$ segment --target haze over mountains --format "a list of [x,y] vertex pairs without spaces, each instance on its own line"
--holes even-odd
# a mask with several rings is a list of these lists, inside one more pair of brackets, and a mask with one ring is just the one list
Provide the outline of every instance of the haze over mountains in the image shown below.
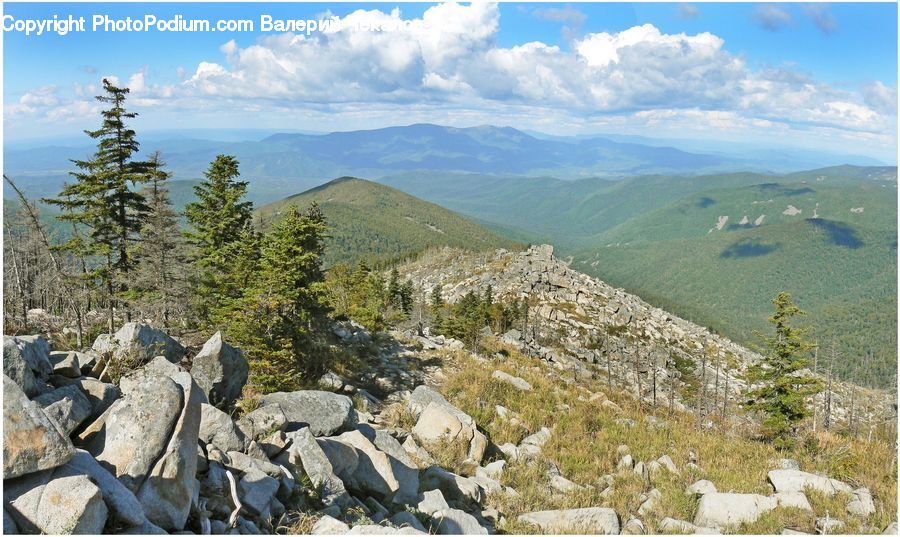
[[[200,178],[207,164],[219,153],[233,154],[242,162],[242,175],[253,183],[252,194],[257,202],[274,202],[287,192],[298,192],[343,175],[374,179],[414,171],[473,173],[510,176],[548,176],[565,180],[594,177],[612,180],[639,174],[662,173],[695,174],[734,171],[786,172],[838,164],[876,165],[880,162],[867,157],[827,154],[788,148],[748,148],[714,142],[659,140],[636,137],[554,137],[528,134],[512,128],[488,126],[461,128],[419,124],[381,129],[323,134],[288,133],[265,135],[263,131],[243,130],[208,133],[196,130],[168,131],[145,138],[142,148],[145,154],[159,149],[176,179]],[[33,142],[26,147],[21,143],[4,148],[5,173],[30,176],[28,189],[42,195],[55,194],[72,167],[70,160],[86,158],[93,151],[87,140],[62,140],[45,145]],[[668,143],[680,144],[681,150]]]

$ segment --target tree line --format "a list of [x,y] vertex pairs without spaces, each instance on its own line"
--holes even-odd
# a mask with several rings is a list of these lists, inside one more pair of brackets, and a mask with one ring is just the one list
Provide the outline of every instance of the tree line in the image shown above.
[[251,380],[260,391],[297,388],[304,373],[317,374],[324,369],[317,339],[329,310],[322,261],[327,230],[324,216],[315,203],[303,212],[292,206],[263,232],[253,225],[253,204],[245,199],[248,183],[240,180],[239,163],[234,156],[218,155],[210,165],[201,184],[194,188],[196,199],[180,214],[172,208],[167,183],[171,176],[158,152],[143,161],[137,158],[141,144],[127,123],[138,115],[124,108],[129,89],[117,87],[104,79],[103,94],[95,98],[105,106],[100,127],[85,133],[96,141],[96,150],[89,159],[73,161],[76,169],[56,197],[41,200],[57,209],[55,231],[64,238],[56,241],[40,217],[37,205],[26,198],[11,179],[4,177],[19,197],[19,209],[6,224],[6,264],[11,268],[5,294],[6,332],[28,331],[28,309],[43,305],[74,320],[77,347],[89,346],[88,333],[96,324],[96,310],[105,311],[104,329],[112,334],[121,322],[150,318],[170,328],[205,330],[217,328],[251,357]]

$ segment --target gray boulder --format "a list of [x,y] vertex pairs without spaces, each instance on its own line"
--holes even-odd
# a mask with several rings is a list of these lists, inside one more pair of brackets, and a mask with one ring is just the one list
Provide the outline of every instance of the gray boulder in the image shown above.
[[45,390],[45,385],[42,381],[46,381],[53,372],[53,367],[49,359],[50,351],[49,342],[41,336],[4,336],[3,363],[3,373],[13,381],[31,398]]
[[738,525],[744,523],[751,523],[757,520],[763,513],[776,508],[778,503],[776,498],[753,494],[721,493],[716,492],[703,495],[700,500],[694,520],[694,525],[704,527],[723,528],[730,525]]
[[692,494],[697,496],[701,496],[705,494],[714,493],[718,491],[715,486],[710,480],[699,480],[686,488],[685,493]]
[[420,474],[419,486],[420,492],[435,490],[440,490],[444,498],[455,506],[460,507],[468,507],[480,504],[483,498],[482,489],[473,481],[465,477],[455,474],[437,466],[431,466]]
[[50,381],[55,385],[60,387],[69,386],[76,386],[84,393],[91,406],[91,412],[85,421],[89,423],[96,419],[101,415],[118,399],[121,394],[120,390],[114,384],[106,383],[91,377],[82,377],[75,379],[58,376],[53,376]]
[[463,445],[466,451],[467,459],[476,465],[480,464],[487,446],[487,441],[483,434],[477,430],[474,420],[469,416],[448,403],[430,402],[418,417],[418,421],[412,430],[413,437],[427,450],[433,453],[437,449],[445,449],[449,444],[459,442]]
[[492,378],[510,385],[514,388],[521,391],[531,391],[532,387],[528,382],[521,378],[509,374],[499,370],[495,370],[492,374]]
[[389,521],[394,525],[400,528],[408,527],[424,533],[428,531],[426,529],[414,514],[408,511],[400,511],[390,517]]
[[714,528],[699,527],[689,522],[666,517],[658,523],[657,528],[660,533],[671,534],[699,534],[703,535],[720,534],[721,532]]
[[201,416],[202,393],[187,372],[164,362],[154,361],[129,377],[127,389],[123,378],[123,390],[127,394],[112,406],[104,416],[101,429],[87,444],[88,449],[102,465],[117,476],[121,482],[138,497],[149,520],[164,529],[177,531],[183,528],[198,485],[195,477],[197,462],[197,446]]
[[206,395],[210,404],[222,409],[228,409],[241,394],[243,387],[247,381],[249,372],[249,366],[248,362],[240,350],[224,342],[220,332],[216,332],[204,345],[192,362],[191,374],[197,383]]
[[240,497],[244,506],[252,513],[262,520],[268,520],[272,513],[272,507],[275,500],[275,496],[280,486],[279,481],[255,468],[251,468],[244,475],[239,484],[239,488],[242,493]]
[[104,336],[98,337],[95,341],[92,349],[99,354],[109,354],[115,359],[128,359],[140,362],[146,362],[157,356],[164,356],[166,360],[172,363],[179,363],[185,354],[185,348],[176,340],[163,332],[145,324],[134,322],[130,322],[123,325],[112,337]]
[[81,376],[81,365],[78,354],[81,354],[74,351],[55,351],[49,353],[48,357],[53,367],[53,374],[59,375],[71,378],[76,378]]
[[311,535],[339,535],[349,533],[350,528],[347,524],[327,515],[323,515],[316,523],[311,530]]
[[487,529],[483,527],[475,517],[459,509],[445,509],[434,514],[433,518],[436,524],[435,532],[438,534],[451,535],[488,535]]
[[4,481],[4,503],[19,530],[28,533],[40,533],[53,535],[64,534],[101,534],[107,521],[108,509],[103,500],[101,491],[88,476],[78,473],[67,465],[57,468],[27,475],[16,479]]
[[298,428],[307,425],[314,436],[327,436],[340,432],[354,429],[357,423],[356,413],[350,398],[346,396],[324,391],[308,391],[280,392],[264,395],[261,399],[263,405],[279,404],[288,421],[289,428]]
[[609,508],[592,507],[586,508],[559,510],[552,510],[532,512],[523,514],[518,517],[519,521],[535,525],[545,532],[554,533],[570,533],[614,535],[620,533],[619,521],[615,511]]
[[3,385],[3,442],[4,480],[59,466],[69,461],[74,455],[74,447],[71,441],[43,411],[35,402],[29,400],[20,386],[4,374]]
[[847,505],[847,511],[851,514],[862,517],[867,517],[873,515],[876,511],[876,509],[872,495],[868,488],[862,487],[853,491],[850,499]]
[[109,510],[110,518],[129,526],[140,526],[147,522],[142,506],[134,494],[98,463],[88,452],[79,449],[67,466],[77,473],[85,475],[100,489],[103,499]]
[[320,498],[326,506],[336,505],[340,507],[350,506],[351,501],[343,482],[336,474],[327,456],[308,428],[297,430],[285,434],[290,441],[290,447],[275,461],[283,464],[287,462],[285,466],[292,467],[306,474],[312,483],[320,492]]
[[229,416],[217,408],[209,404],[201,404],[201,415],[198,436],[201,441],[206,444],[212,444],[224,452],[233,451],[244,451],[247,442],[242,432],[235,425]]
[[276,404],[267,404],[243,416],[237,421],[235,425],[247,442],[254,440],[259,440],[267,436],[276,431],[282,430],[288,425],[288,420],[280,405]]
[[164,451],[139,489],[137,496],[144,508],[145,514],[150,521],[166,530],[172,531],[182,529],[187,519],[191,505],[197,496],[200,484],[195,477],[197,469],[198,437],[201,415],[200,408],[205,396],[187,372],[183,370],[171,376],[171,380],[177,383],[182,390],[184,403]]
[[840,492],[850,494],[853,489],[848,485],[838,480],[798,470],[786,469],[777,469],[768,472],[768,479],[774,487],[776,492],[802,492],[807,488],[811,488],[830,496],[832,496]]
[[55,423],[63,434],[69,436],[83,422],[89,417],[92,411],[91,404],[86,395],[76,386],[71,385],[55,389],[51,392],[36,397],[33,401],[42,407],[45,414]]
[[400,489],[400,485],[395,475],[388,455],[382,452],[359,431],[351,431],[329,439],[332,442],[341,443],[354,449],[357,463],[352,472],[338,472],[334,458],[328,449],[324,450],[330,461],[343,481],[350,489],[374,496],[377,499],[387,502],[392,501],[395,495]]
[[417,510],[430,516],[440,511],[450,509],[440,489],[426,491],[422,494],[422,498],[417,505]]

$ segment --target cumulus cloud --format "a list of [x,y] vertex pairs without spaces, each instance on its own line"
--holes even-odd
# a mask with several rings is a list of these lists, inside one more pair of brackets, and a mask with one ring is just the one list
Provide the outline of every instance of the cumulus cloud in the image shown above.
[[793,23],[793,18],[789,12],[782,6],[773,4],[761,4],[756,6],[753,17],[758,24],[767,30],[772,31],[777,31]]
[[[196,113],[230,112],[317,120],[340,117],[339,128],[415,121],[497,123],[540,129],[546,126],[570,130],[625,129],[635,125],[693,129],[815,132],[845,132],[890,143],[896,132],[896,90],[876,81],[859,93],[832,87],[804,73],[785,68],[751,69],[743,57],[729,53],[722,38],[710,32],[666,34],[649,23],[616,32],[591,33],[573,40],[567,49],[537,41],[506,47],[497,45],[501,16],[496,5],[477,3],[469,5],[441,4],[428,9],[419,19],[404,19],[399,11],[358,10],[343,18],[344,27],[306,36],[288,33],[265,36],[247,47],[231,41],[221,44],[218,57],[210,57],[179,73],[177,83],[154,85],[149,68],[122,76],[131,87],[133,104]],[[44,89],[13,105],[23,110],[69,106],[54,90]],[[540,16],[575,23],[579,16],[562,8],[545,8]],[[777,27],[791,22],[790,15],[767,14]],[[352,30],[362,24],[395,29],[391,31]]]

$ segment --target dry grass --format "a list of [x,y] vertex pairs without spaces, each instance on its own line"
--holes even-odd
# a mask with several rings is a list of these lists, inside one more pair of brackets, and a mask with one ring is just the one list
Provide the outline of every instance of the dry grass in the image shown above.
[[[740,430],[700,430],[691,414],[668,414],[661,408],[655,414],[669,425],[664,429],[649,427],[642,418],[653,409],[640,409],[631,397],[607,389],[602,380],[581,379],[568,385],[562,382],[557,373],[507,347],[508,357],[488,363],[475,360],[462,352],[450,357],[456,367],[441,390],[449,400],[471,415],[494,443],[519,442],[526,433],[496,416],[495,405],[502,405],[516,414],[531,433],[546,425],[554,431],[541,456],[557,464],[564,476],[581,485],[592,485],[596,488],[572,495],[555,494],[549,491],[543,465],[511,463],[501,481],[521,493],[515,499],[500,495],[490,498],[508,519],[502,531],[535,531],[515,522],[517,514],[534,510],[602,505],[614,508],[624,521],[637,512],[640,494],[647,490],[637,474],[616,475],[612,494],[606,500],[598,495],[606,483],[598,482],[603,475],[616,473],[617,445],[628,444],[635,461],[648,462],[668,453],[682,473],[670,476],[664,471],[652,481],[663,495],[659,510],[641,518],[650,532],[656,531],[657,522],[666,517],[692,521],[698,500],[684,493],[684,488],[699,479],[710,479],[721,492],[771,494],[766,474],[780,458],[796,458],[804,471],[822,472],[856,486],[868,486],[875,498],[877,513],[867,521],[855,520],[845,512],[846,498],[827,499],[809,495],[817,516],[824,516],[826,510],[834,517],[845,521],[852,532],[878,532],[896,518],[896,454],[892,445],[844,438],[819,432],[788,452],[778,452],[773,446],[750,439]],[[743,533],[794,527],[811,529],[811,514],[778,508],[752,526],[734,529]],[[535,389],[523,393],[490,377],[495,368],[526,379]],[[601,391],[624,410],[615,414],[588,399],[589,393]],[[692,476],[686,470],[690,450],[696,453],[702,472]],[[632,428],[615,421],[620,418],[630,418],[638,424]],[[500,348],[493,342],[487,356]]]

